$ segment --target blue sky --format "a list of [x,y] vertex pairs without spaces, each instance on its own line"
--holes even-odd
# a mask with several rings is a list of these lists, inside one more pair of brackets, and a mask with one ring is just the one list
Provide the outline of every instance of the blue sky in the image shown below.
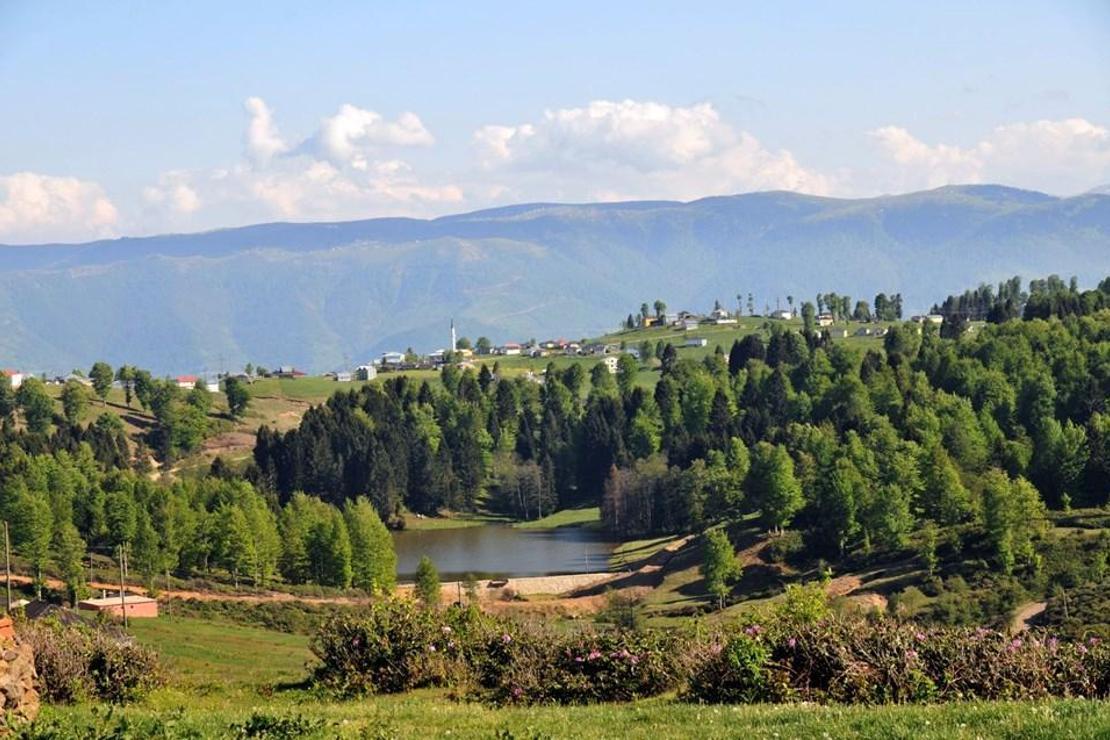
[[343,219],[384,215],[428,216],[525,200],[689,199],[714,194],[781,188],[851,198],[963,182],[999,182],[1068,196],[1110,181],[1110,1],[1061,0],[1057,2],[511,3],[249,3],[0,3],[0,241],[21,242],[202,229],[267,220]]

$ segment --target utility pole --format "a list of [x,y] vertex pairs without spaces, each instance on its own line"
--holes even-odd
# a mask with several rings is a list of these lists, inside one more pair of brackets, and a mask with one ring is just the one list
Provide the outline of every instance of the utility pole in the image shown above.
[[4,524],[5,550],[5,562],[6,584],[7,598],[6,609],[10,614],[12,600],[11,579],[10,556],[10,548],[9,525],[5,519]]
[[128,625],[128,622],[126,610],[126,599],[124,587],[123,551],[123,546],[122,543],[119,547],[120,586],[120,596],[121,610],[125,629]]

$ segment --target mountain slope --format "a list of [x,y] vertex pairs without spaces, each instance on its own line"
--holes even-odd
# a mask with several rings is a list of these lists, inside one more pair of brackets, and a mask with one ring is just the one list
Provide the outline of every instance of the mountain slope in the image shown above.
[[80,245],[0,246],[0,364],[58,373],[102,357],[112,363],[132,362],[163,372],[237,367],[248,361],[323,370],[367,359],[385,349],[432,349],[444,345],[450,317],[471,338],[484,334],[498,341],[574,331],[586,335],[605,330],[643,301],[662,298],[675,307],[708,308],[715,299],[734,306],[737,293],[753,293],[758,309],[790,294],[802,299],[829,289],[871,299],[876,291],[903,292],[908,309],[921,309],[947,293],[980,281],[1058,272],[1091,281],[1110,271],[1110,195],[1090,194],[1066,199],[991,185],[952,188],[852,201],[775,192],[709,198],[689,203],[663,201],[580,205],[526,204],[428,220],[390,218],[343,223],[269,224],[195,234],[118,239]]

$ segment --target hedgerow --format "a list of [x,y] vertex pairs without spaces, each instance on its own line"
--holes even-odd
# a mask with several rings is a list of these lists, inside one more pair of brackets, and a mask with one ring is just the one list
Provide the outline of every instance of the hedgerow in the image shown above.
[[403,601],[375,604],[364,618],[340,616],[325,624],[313,639],[313,650],[321,662],[314,676],[320,685],[344,694],[395,693],[428,686],[447,687],[494,704],[574,704],[633,700],[679,689],[686,700],[700,702],[805,702],[865,704],[1070,697],[1105,698],[1110,692],[1110,650],[1097,639],[1071,641],[1036,632],[1013,637],[988,628],[926,627],[894,620],[839,617],[816,612],[801,618],[772,617],[763,624],[745,624],[702,638],[672,631],[606,629],[568,633],[484,615],[470,609],[427,610]]

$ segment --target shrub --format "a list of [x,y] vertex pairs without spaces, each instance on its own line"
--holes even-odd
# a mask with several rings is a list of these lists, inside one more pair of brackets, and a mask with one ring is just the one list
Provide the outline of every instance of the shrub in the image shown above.
[[483,620],[475,609],[452,607],[441,612],[417,608],[409,602],[389,601],[373,605],[366,616],[360,618],[344,615],[328,620],[313,637],[311,649],[321,662],[314,676],[319,683],[342,694],[395,693],[427,686],[444,686],[463,681],[471,663],[476,634],[482,631]]
[[721,647],[709,651],[695,670],[687,697],[700,702],[785,700],[877,704],[946,700],[1040,699],[1052,696],[1102,698],[1110,691],[1110,651],[1097,641],[1067,643],[1043,634],[1026,634],[1016,637],[981,628],[922,627],[888,620],[832,619],[790,627],[784,624],[764,631],[749,626],[746,632],[717,642]]
[[163,679],[156,655],[150,650],[133,642],[129,637],[101,628],[93,628],[82,625],[64,625],[54,620],[42,620],[19,625],[19,636],[32,646],[43,699],[56,703],[67,703],[89,698],[121,703],[136,699],[162,683]]
[[657,631],[637,632],[624,630],[586,633],[568,636],[541,629],[518,629],[514,635],[507,632],[492,637],[488,645],[487,660],[479,678],[488,699],[498,704],[578,704],[607,701],[625,701],[657,695],[676,687],[685,676],[680,642],[674,635]]
[[484,615],[473,609],[452,607],[441,611],[422,609],[409,602],[395,601],[374,605],[365,618],[338,617],[325,624],[313,639],[312,649],[321,662],[314,677],[320,685],[343,694],[391,693],[429,686],[463,688],[496,703],[582,703],[594,701],[621,701],[657,694],[678,686],[687,674],[680,637],[668,633],[615,630],[568,635],[540,626],[526,626]]

